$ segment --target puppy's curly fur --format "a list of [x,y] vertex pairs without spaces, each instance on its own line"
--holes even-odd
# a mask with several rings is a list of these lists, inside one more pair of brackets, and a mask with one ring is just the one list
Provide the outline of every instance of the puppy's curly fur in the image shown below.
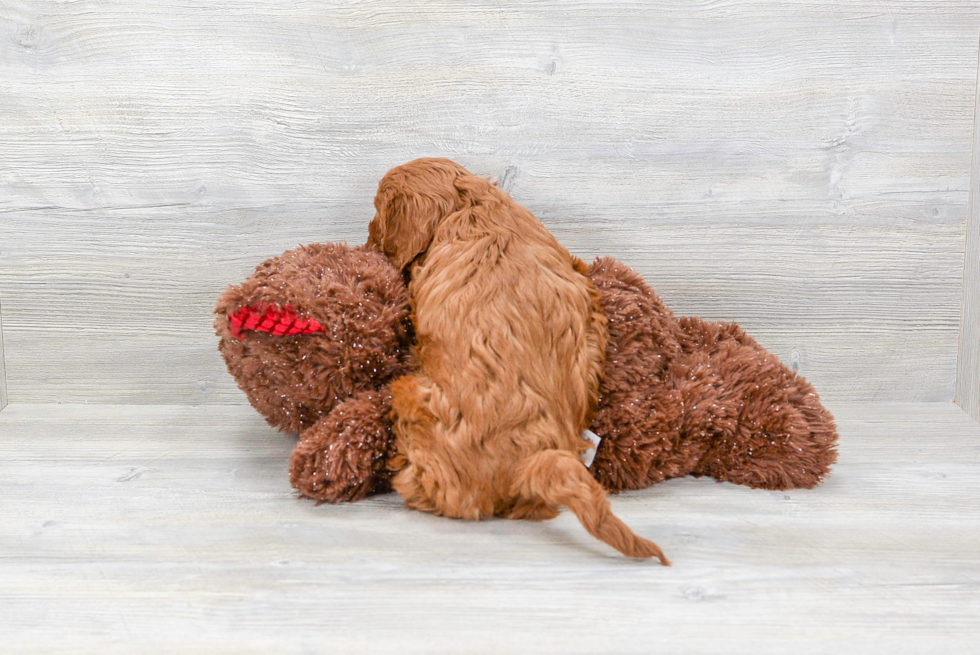
[[559,504],[570,508],[592,535],[628,556],[665,558],[656,544],[639,537],[612,514],[605,492],[578,458],[587,447],[580,434],[590,424],[597,400],[607,335],[598,293],[586,275],[589,267],[569,254],[532,214],[491,183],[446,159],[421,159],[393,169],[381,181],[375,203],[377,213],[370,225],[368,246],[378,248],[399,270],[408,271],[419,370],[391,384],[396,452],[392,485],[410,507],[449,517],[475,519],[497,516],[535,520],[555,517]]

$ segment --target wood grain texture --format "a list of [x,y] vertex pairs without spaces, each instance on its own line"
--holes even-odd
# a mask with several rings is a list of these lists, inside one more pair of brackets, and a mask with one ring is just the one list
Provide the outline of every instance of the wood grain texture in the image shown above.
[[2,326],[3,322],[2,315],[2,304],[0,304],[0,411],[2,411],[7,404],[7,395],[5,369],[5,360],[3,342],[3,330]]
[[192,5],[166,0],[137,8],[123,0],[92,4],[15,0],[0,5],[0,290],[4,300],[9,393],[12,402],[244,403],[217,356],[208,313],[219,290],[246,275],[260,260],[302,242],[364,239],[376,182],[390,166],[424,154],[451,156],[476,172],[495,177],[579,256],[615,255],[639,270],[678,312],[740,322],[785,361],[801,370],[827,399],[948,401],[954,394],[980,8],[975,2],[664,2],[540,2],[517,8],[497,2],[234,2],[218,0]]
[[470,524],[408,511],[393,494],[345,506],[320,506],[292,495],[285,470],[292,439],[274,433],[246,407],[12,405],[0,415],[0,617],[0,639],[10,652],[71,652],[590,653],[973,653],[980,636],[980,427],[953,404],[833,406],[841,428],[841,460],[824,486],[808,491],[768,492],[686,478],[613,498],[614,510],[639,533],[658,540],[675,564],[670,568],[627,560],[589,537],[568,513],[544,524],[494,520]]
[[957,374],[956,400],[975,420],[980,421],[980,66],[978,66],[978,76],[976,90],[975,119],[968,219],[967,227],[963,287],[964,291],[961,322]]

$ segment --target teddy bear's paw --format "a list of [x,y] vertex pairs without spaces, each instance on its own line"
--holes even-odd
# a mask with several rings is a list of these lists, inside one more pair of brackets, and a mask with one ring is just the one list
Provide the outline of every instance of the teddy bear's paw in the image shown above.
[[292,486],[303,496],[322,502],[335,503],[356,501],[369,495],[381,486],[371,477],[370,470],[366,471],[355,461],[349,461],[337,443],[320,443],[315,439],[307,439],[299,442],[293,452],[290,465],[290,478]]
[[333,503],[355,501],[372,494],[390,491],[392,472],[388,464],[394,449],[394,440],[390,427],[390,397],[385,390],[363,392],[337,406],[331,413],[303,432],[291,457],[290,476],[292,485],[303,495],[321,502]]

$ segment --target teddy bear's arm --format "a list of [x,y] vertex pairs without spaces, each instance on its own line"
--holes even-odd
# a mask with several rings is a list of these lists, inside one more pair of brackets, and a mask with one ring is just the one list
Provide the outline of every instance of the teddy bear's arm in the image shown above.
[[337,405],[332,411],[302,433],[291,457],[290,478],[292,485],[304,496],[323,502],[335,503],[358,500],[372,494],[390,491],[390,473],[387,463],[394,450],[394,438],[391,431],[389,387],[385,386],[380,390],[363,392]]

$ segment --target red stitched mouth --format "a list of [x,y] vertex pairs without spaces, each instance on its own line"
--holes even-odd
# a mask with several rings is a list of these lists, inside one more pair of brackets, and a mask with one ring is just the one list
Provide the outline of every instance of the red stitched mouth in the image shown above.
[[308,335],[324,331],[323,326],[313,318],[300,318],[289,304],[281,307],[275,304],[254,304],[240,308],[228,317],[229,329],[232,335],[238,339],[242,338],[241,333],[245,331],[252,331],[265,332],[277,336]]

